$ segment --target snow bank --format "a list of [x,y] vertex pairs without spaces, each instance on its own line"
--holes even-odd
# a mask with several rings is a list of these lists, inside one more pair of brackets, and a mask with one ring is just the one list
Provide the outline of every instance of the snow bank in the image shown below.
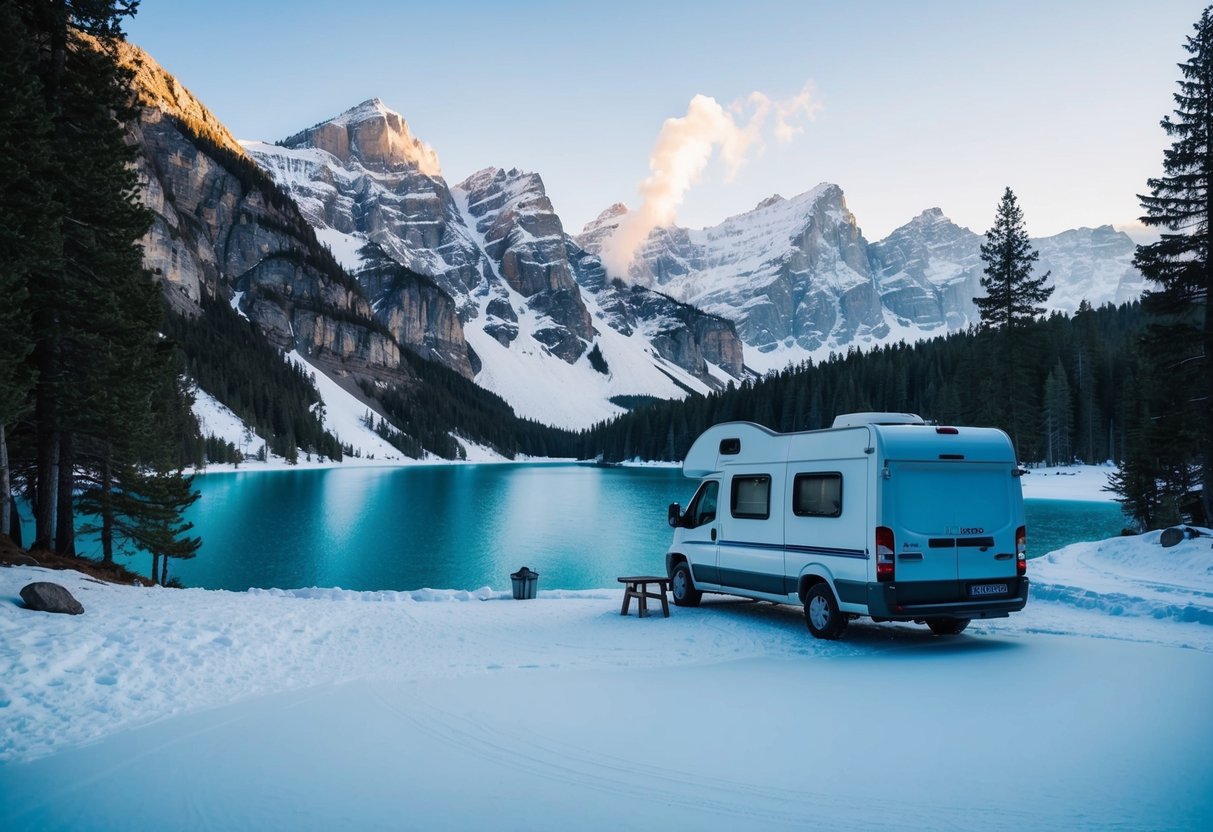
[[1161,531],[1091,543],[1079,543],[1030,561],[1030,571],[1033,578],[1032,598],[1101,612],[1112,617],[1147,618],[1213,626],[1213,532],[1203,531],[1211,536],[1186,540],[1173,547],[1163,548],[1159,542]]

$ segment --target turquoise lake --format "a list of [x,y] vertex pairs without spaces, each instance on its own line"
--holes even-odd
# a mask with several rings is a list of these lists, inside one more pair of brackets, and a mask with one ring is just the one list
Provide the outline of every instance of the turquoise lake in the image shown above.
[[[218,589],[336,587],[359,590],[474,589],[485,586],[506,591],[510,573],[525,565],[539,572],[539,589],[582,589],[615,586],[619,574],[664,573],[664,552],[670,537],[665,511],[670,501],[686,504],[695,487],[677,468],[591,468],[570,464],[430,466],[209,474],[194,479],[202,497],[188,513],[204,543],[196,559],[171,564],[170,574],[188,586]],[[1110,503],[1027,500],[1029,555],[1041,555],[1072,542],[1116,536],[1123,524],[1118,505]],[[149,557],[141,555],[125,559],[134,570],[147,573]]]

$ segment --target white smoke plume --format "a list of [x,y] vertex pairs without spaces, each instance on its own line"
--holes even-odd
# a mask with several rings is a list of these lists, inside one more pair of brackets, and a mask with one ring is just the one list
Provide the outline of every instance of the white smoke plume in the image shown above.
[[804,129],[796,122],[812,116],[817,107],[811,85],[807,82],[800,93],[789,99],[777,100],[757,91],[726,109],[713,98],[698,94],[691,100],[685,116],[666,119],[650,155],[651,175],[640,184],[641,203],[637,209],[628,213],[603,247],[602,259],[610,274],[625,277],[636,252],[654,228],[674,224],[676,211],[688,191],[699,179],[717,151],[726,168],[726,181],[732,181],[753,150],[762,150],[765,129],[773,120],[776,140],[787,142]]

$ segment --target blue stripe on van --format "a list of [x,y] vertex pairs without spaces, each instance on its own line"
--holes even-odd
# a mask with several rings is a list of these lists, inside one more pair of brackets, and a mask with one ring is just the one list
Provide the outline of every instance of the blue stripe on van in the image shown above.
[[786,545],[767,543],[720,540],[717,545],[724,547],[733,547],[769,550],[846,557],[861,559],[869,559],[868,553],[864,550],[798,545]]

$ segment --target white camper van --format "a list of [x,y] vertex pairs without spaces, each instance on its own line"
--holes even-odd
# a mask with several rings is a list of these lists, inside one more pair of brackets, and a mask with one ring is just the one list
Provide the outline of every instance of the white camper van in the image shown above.
[[684,513],[676,503],[669,507],[669,523],[675,530],[665,561],[676,605],[697,606],[704,591],[804,605],[808,628],[816,638],[839,638],[851,618],[926,623],[936,634],[957,634],[974,618],[1004,617],[1025,607],[1027,596],[1025,524],[1019,469],[1010,439],[999,429],[932,425],[911,414],[866,413],[838,416],[830,429],[782,434],[752,423],[735,422],[712,426],[694,442],[683,465],[684,475],[702,480]]

